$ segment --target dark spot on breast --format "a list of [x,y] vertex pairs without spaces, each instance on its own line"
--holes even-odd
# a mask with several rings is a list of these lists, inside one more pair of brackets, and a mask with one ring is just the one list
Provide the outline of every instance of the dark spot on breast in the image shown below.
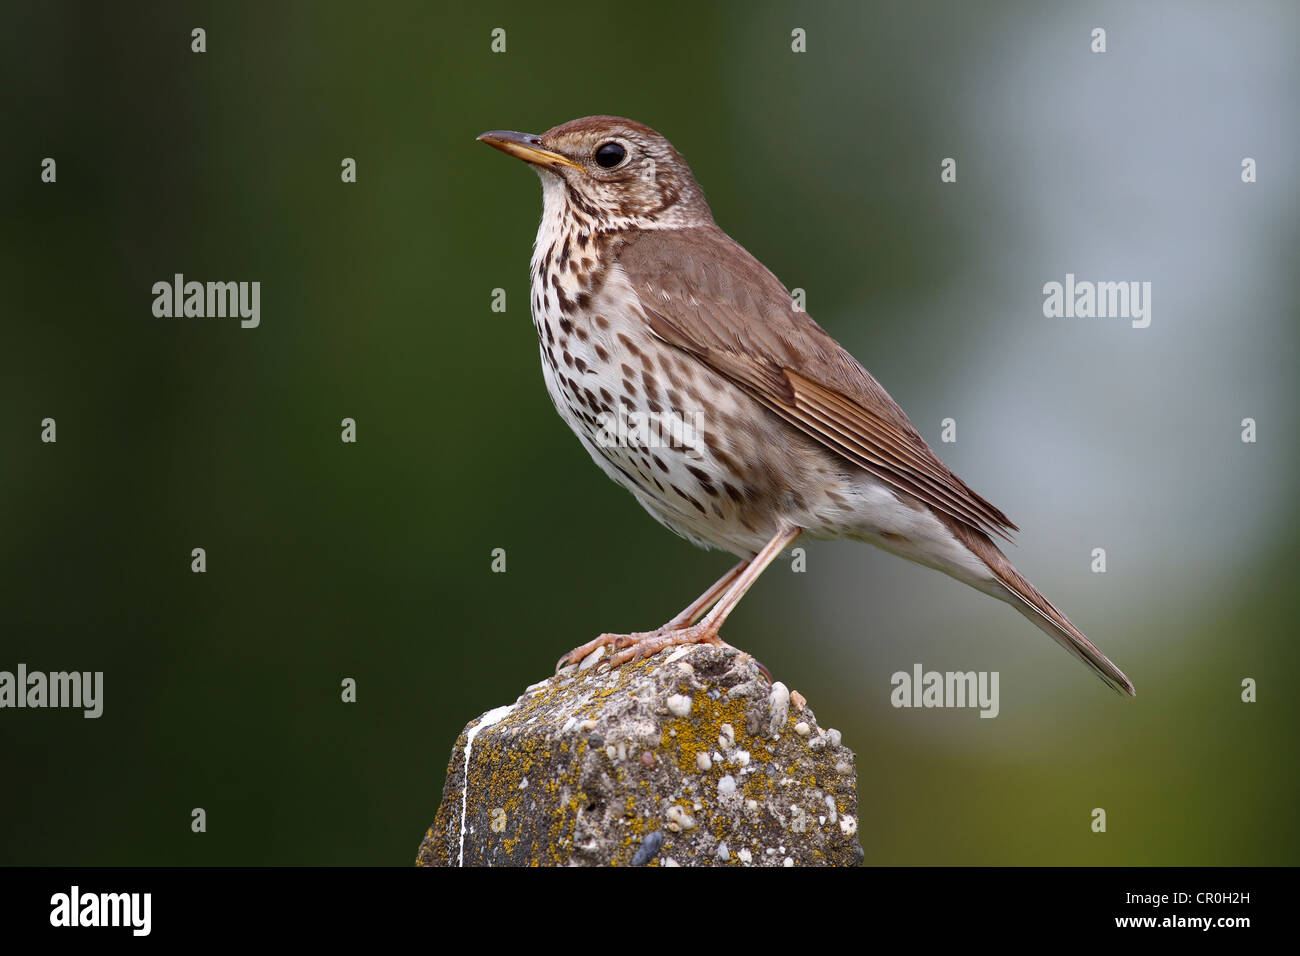
[[609,323],[608,319],[601,315],[596,315],[593,320],[597,326],[603,330],[609,328]]
[[619,332],[616,337],[626,349],[636,356],[641,356],[642,352],[630,338],[625,333]]
[[740,502],[743,500],[743,494],[733,485],[729,482],[724,482],[723,486],[726,493],[733,501]]
[[731,474],[738,475],[742,475],[745,473],[736,460],[728,454],[710,446],[714,456],[723,469]]
[[604,387],[600,387],[599,392],[604,402],[611,405],[613,401],[613,395]]
[[712,485],[712,478],[708,473],[697,467],[692,465],[687,465],[687,470],[699,480],[703,484],[708,485]]
[[687,494],[674,484],[669,485],[675,493],[691,504],[702,514],[707,516],[707,512],[702,503],[692,496]]
[[602,362],[607,362],[609,358],[608,350],[598,343],[594,345],[594,350],[598,358]]
[[562,352],[564,362],[567,366],[572,367],[574,363],[571,355],[567,349]]
[[654,454],[653,461],[657,467],[666,474],[668,474],[669,470],[665,462],[658,456]]

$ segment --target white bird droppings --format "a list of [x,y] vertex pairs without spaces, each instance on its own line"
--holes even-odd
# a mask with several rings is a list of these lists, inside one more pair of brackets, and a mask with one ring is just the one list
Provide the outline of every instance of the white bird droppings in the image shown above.
[[467,798],[469,783],[470,760],[473,742],[476,736],[483,730],[501,721],[513,710],[514,704],[499,707],[487,712],[474,727],[467,732],[467,738],[465,748],[465,767],[462,794],[462,807],[458,866],[463,866],[463,855],[466,830]]

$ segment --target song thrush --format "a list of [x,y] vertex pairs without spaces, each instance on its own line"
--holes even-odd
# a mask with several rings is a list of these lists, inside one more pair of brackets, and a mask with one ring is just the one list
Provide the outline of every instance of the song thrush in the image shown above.
[[674,644],[720,641],[719,627],[766,566],[799,535],[861,540],[940,571],[1012,605],[1116,689],[1134,694],[1128,678],[1014,568],[991,539],[1019,529],[943,464],[876,380],[800,308],[777,278],[715,224],[709,207],[686,162],[666,139],[641,123],[598,115],[558,126],[539,136],[507,131],[484,132],[479,139],[534,166],[542,181],[543,213],[531,261],[531,304],[546,386],[557,410],[601,469],[665,526],[698,545],[728,550],[743,560],[682,612],[656,631],[602,636],[565,654],[560,663],[579,661],[598,646],[613,645],[613,666]]

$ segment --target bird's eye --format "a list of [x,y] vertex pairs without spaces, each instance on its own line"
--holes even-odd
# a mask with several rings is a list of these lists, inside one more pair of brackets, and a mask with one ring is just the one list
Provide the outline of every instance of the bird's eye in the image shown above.
[[595,152],[595,162],[604,169],[611,169],[619,165],[625,157],[626,151],[623,146],[616,142],[612,141],[602,144]]

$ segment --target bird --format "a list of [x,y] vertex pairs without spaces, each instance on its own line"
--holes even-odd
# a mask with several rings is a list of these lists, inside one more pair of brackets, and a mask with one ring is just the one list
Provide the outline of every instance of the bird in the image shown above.
[[719,636],[723,623],[765,568],[798,538],[859,540],[938,571],[1012,606],[1121,694],[1135,695],[1130,679],[1015,568],[994,539],[1011,541],[1017,526],[942,463],[891,396],[859,362],[815,322],[778,278],[720,227],[686,161],[664,136],[635,120],[603,115],[574,119],[539,135],[503,130],[484,132],[477,139],[530,165],[541,178],[543,210],[530,261],[531,311],[547,391],[557,411],[599,467],[667,528],[699,547],[728,550],[739,562],[675,617],[653,631],[602,634],[560,657],[557,669],[606,647],[611,668],[680,644],[729,645]]

